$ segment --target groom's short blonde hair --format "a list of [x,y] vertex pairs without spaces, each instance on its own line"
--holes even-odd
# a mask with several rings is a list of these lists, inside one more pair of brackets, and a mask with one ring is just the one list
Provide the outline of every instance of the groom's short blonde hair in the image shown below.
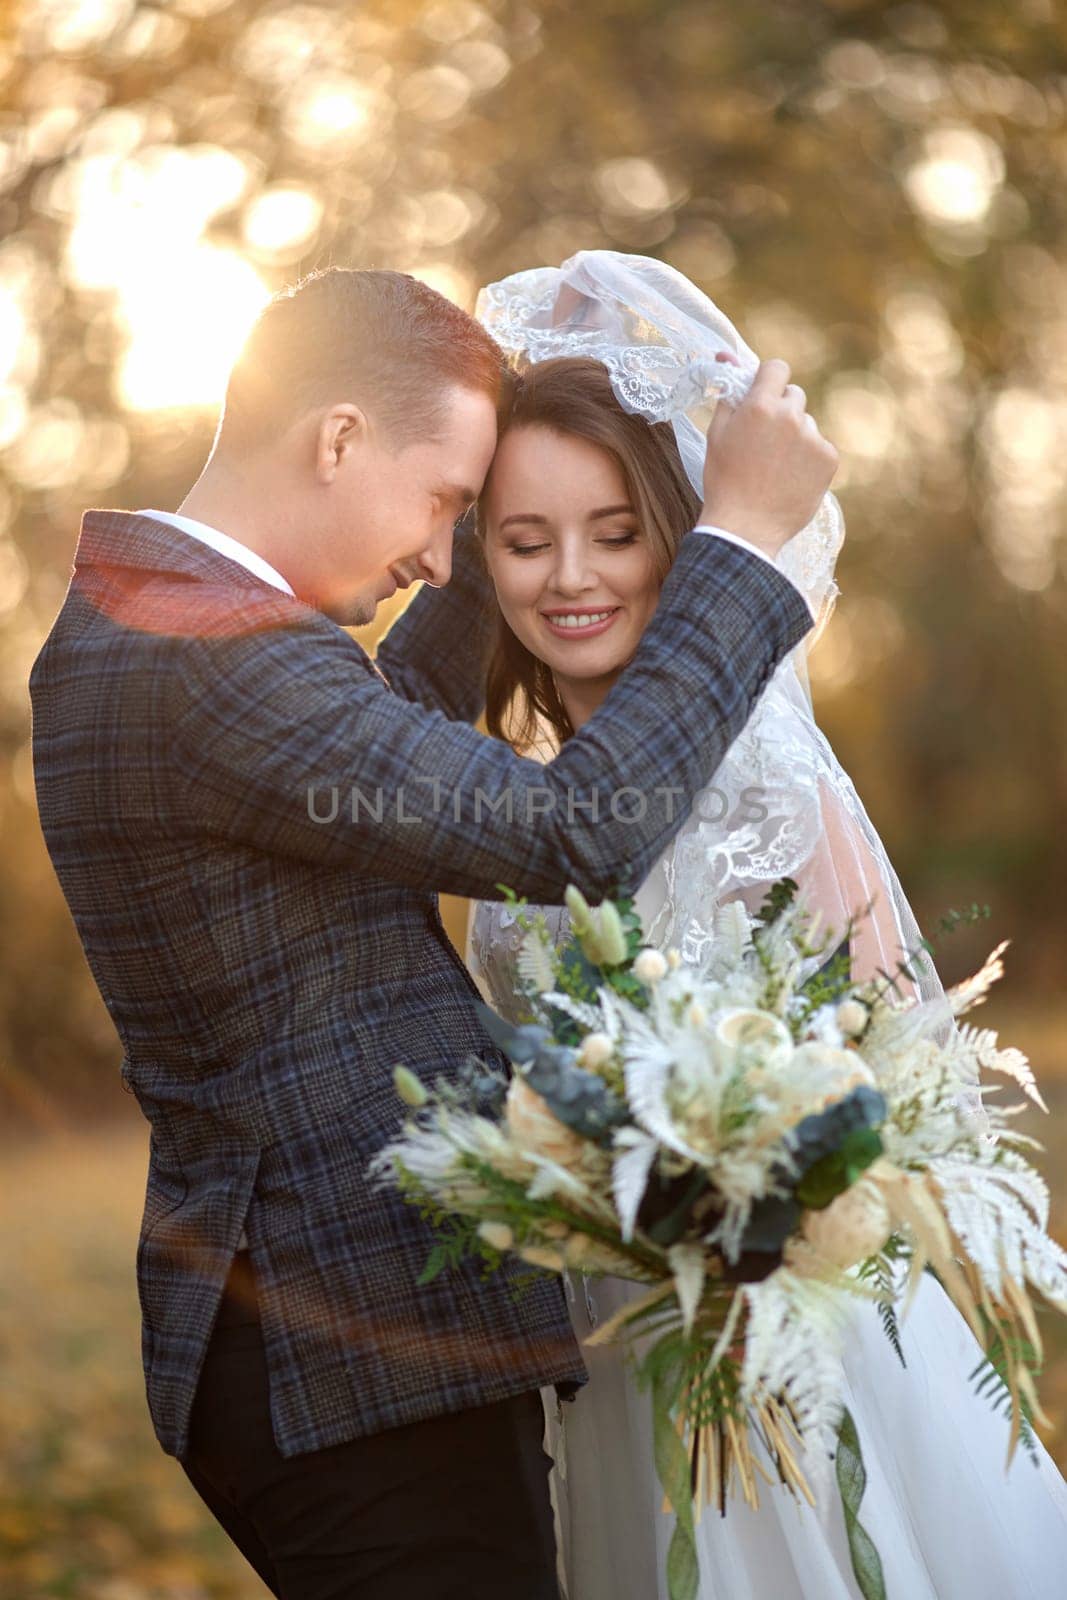
[[251,451],[271,445],[302,415],[315,407],[350,401],[363,407],[397,444],[432,435],[441,417],[445,392],[456,385],[500,396],[504,359],[498,346],[475,319],[427,285],[400,271],[331,268],[312,274],[274,297],[259,316],[230,375],[215,442],[216,452]]

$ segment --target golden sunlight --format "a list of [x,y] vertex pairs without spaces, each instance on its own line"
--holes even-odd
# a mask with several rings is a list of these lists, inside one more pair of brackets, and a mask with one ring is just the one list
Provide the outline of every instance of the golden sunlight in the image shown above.
[[114,291],[119,323],[126,335],[126,350],[114,379],[119,403],[136,411],[181,406],[215,406],[221,400],[228,372],[270,290],[258,272],[237,250],[208,243],[203,236],[216,217],[240,204],[257,177],[253,163],[209,143],[179,147],[150,145],[130,155],[89,155],[75,164],[66,190],[57,200],[73,219],[64,266],[67,278],[78,291]]
[[152,274],[143,273],[123,284],[120,314],[128,333],[128,347],[116,380],[122,404],[138,411],[179,406],[216,406],[222,399],[228,373],[270,291],[254,267],[235,251],[198,243],[184,250],[165,253],[153,266]]
[[294,259],[301,254],[320,227],[323,215],[323,206],[320,200],[308,190],[295,185],[277,185],[263,191],[248,205],[243,218],[242,230],[246,245],[257,254],[275,261]]

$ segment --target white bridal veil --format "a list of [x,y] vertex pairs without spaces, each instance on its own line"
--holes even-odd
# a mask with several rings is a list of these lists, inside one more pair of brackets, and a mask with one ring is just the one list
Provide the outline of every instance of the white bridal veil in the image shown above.
[[[841,938],[851,915],[857,921],[851,938],[854,978],[896,973],[901,960],[920,948],[920,932],[890,861],[853,785],[815,721],[808,690],[806,652],[828,619],[838,592],[833,573],[845,530],[837,500],[827,492],[811,523],[787,543],[776,562],[804,593],[818,622],[812,635],[779,666],[745,729],[731,748],[638,898],[646,933],[654,943],[677,946],[686,960],[699,963],[709,955],[717,909],[736,899],[757,910],[770,884],[786,876],[794,879],[826,929]],[[651,421],[672,423],[688,477],[701,497],[707,428],[719,399],[736,404],[747,394],[760,361],[723,312],[674,268],[653,259],[607,251],[581,251],[558,267],[524,270],[483,289],[475,314],[519,366],[561,356],[587,356],[604,363],[622,407]],[[911,965],[915,983],[899,979],[901,996],[944,1006],[944,994],[932,964],[927,958]],[[714,359],[725,350],[739,358],[737,367]]]

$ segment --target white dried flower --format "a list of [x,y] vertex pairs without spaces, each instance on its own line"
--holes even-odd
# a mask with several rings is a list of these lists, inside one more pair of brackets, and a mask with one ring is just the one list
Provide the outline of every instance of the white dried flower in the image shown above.
[[860,1001],[853,999],[844,1002],[838,1006],[835,1019],[838,1027],[843,1035],[848,1038],[857,1038],[865,1031],[869,1017],[869,1011]]
[[565,1239],[569,1236],[571,1230],[568,1224],[561,1220],[549,1220],[539,1223],[539,1231],[547,1238],[560,1240]]
[[835,1048],[842,1048],[845,1038],[838,1019],[838,1007],[828,1004],[820,1007],[809,1019],[806,1030],[808,1037],[824,1045]]
[[502,1252],[511,1249],[514,1244],[514,1235],[512,1230],[507,1224],[483,1219],[479,1224],[477,1231],[479,1236],[494,1249]]
[[792,1057],[790,1077],[794,1091],[801,1096],[805,1115],[824,1109],[846,1097],[851,1091],[860,1086],[876,1087],[876,1080],[870,1067],[858,1052],[815,1042],[808,1042],[796,1047]]
[[592,1032],[585,1037],[578,1052],[578,1062],[583,1068],[594,1069],[606,1063],[614,1053],[613,1041],[606,1034],[599,1032]]
[[564,1247],[564,1261],[567,1266],[573,1268],[579,1268],[589,1261],[595,1249],[594,1241],[587,1235],[580,1232],[576,1232],[571,1234]]
[[550,1271],[558,1272],[562,1270],[564,1265],[563,1257],[558,1251],[534,1245],[529,1245],[521,1248],[519,1254],[522,1259],[532,1265]]
[[647,947],[640,951],[633,964],[633,970],[635,975],[642,984],[651,985],[660,981],[666,974],[668,967],[665,957],[658,949]]
[[678,949],[672,947],[667,952],[666,958],[668,966],[671,971],[677,971],[681,964],[681,955]]
[[685,1014],[686,1022],[693,1027],[701,1027],[707,1022],[707,1013],[705,1007],[698,1001],[693,1001],[689,1006]]

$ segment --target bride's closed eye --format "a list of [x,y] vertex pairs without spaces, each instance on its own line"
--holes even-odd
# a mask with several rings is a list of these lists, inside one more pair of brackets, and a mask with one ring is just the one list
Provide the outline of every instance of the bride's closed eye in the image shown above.
[[[619,535],[600,538],[595,542],[614,548],[621,548],[632,544],[638,540],[638,534],[634,531]],[[537,544],[515,545],[509,546],[509,552],[521,556],[532,555],[550,547],[546,542]]]

